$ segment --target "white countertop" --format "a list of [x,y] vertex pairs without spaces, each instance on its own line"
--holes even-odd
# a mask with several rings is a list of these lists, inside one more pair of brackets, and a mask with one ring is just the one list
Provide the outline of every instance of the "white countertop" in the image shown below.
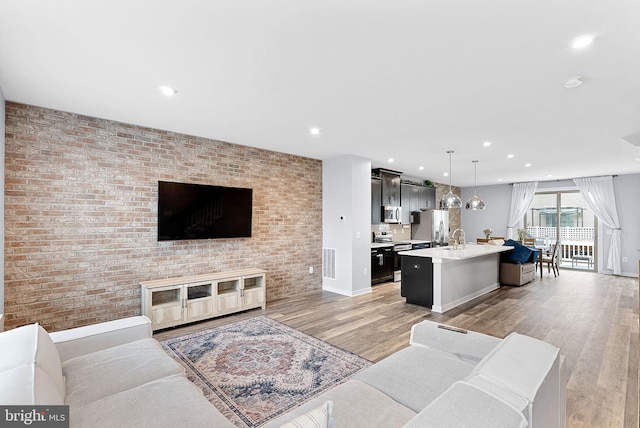
[[473,258],[512,250],[515,247],[509,246],[479,245],[471,244],[467,244],[465,250],[460,247],[455,250],[453,246],[443,247],[439,247],[398,252],[399,255],[404,256],[425,257],[434,259],[434,262],[445,260],[460,260]]

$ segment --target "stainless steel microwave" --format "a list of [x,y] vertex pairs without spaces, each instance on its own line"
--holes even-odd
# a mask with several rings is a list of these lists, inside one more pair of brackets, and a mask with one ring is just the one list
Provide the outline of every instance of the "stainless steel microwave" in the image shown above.
[[384,223],[401,223],[401,212],[402,208],[398,206],[382,206],[382,219]]

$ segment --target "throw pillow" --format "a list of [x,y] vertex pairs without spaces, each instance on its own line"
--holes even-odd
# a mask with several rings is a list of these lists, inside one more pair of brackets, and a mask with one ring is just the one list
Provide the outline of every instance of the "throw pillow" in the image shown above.
[[501,262],[524,264],[525,263],[534,261],[533,259],[534,251],[527,247],[513,240],[509,239],[503,244],[506,246],[510,246],[514,247],[513,251],[501,253]]
[[312,410],[281,426],[281,428],[331,428],[333,420],[332,416],[333,402],[331,401],[327,401],[321,406]]

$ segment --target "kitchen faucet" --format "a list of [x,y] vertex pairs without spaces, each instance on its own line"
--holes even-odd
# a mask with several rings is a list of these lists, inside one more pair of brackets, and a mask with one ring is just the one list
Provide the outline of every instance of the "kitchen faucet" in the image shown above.
[[466,249],[466,243],[465,234],[464,230],[460,228],[455,230],[451,233],[451,238],[454,239],[454,249],[457,249],[458,246],[460,241],[457,239],[455,239],[455,236],[456,232],[460,232],[458,234],[459,239],[461,237],[462,239],[461,241],[462,249]]

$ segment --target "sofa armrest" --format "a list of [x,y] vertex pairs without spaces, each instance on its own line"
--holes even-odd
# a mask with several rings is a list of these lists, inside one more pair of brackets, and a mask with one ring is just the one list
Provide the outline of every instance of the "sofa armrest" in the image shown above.
[[412,326],[411,330],[410,345],[426,347],[426,348],[438,350],[452,354],[466,361],[477,363],[482,359],[501,342],[501,339],[475,332],[469,331],[462,333],[437,327],[442,324],[426,320]]
[[145,316],[135,316],[122,319],[85,326],[62,331],[49,333],[50,337],[56,345],[62,362],[78,356],[83,355],[152,336],[151,321]]
[[529,423],[529,428],[561,428],[565,427],[566,385],[564,360],[558,348],[540,340],[513,332],[508,336],[476,366],[467,381],[505,401],[521,400],[528,405],[514,405],[522,410]]

